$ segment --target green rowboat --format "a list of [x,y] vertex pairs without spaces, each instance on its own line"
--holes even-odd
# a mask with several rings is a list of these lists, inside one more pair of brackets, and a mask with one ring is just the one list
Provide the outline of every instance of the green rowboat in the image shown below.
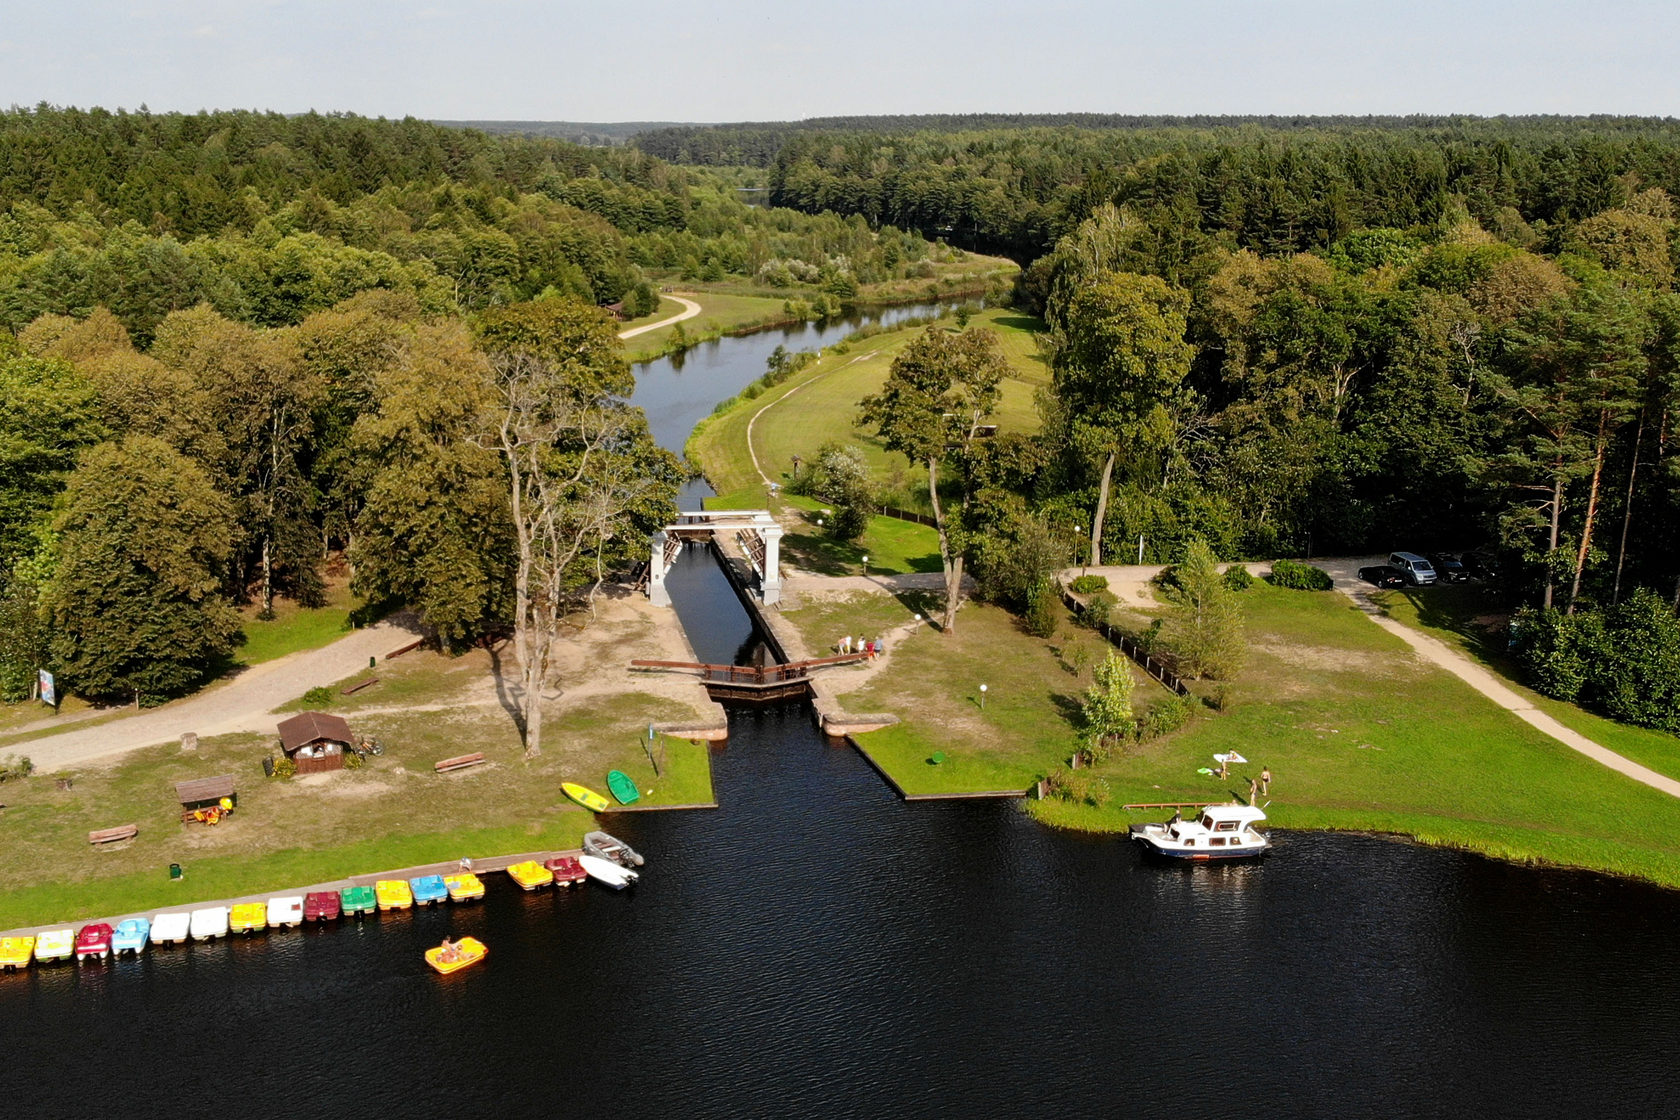
[[610,791],[620,804],[629,805],[639,799],[640,793],[632,779],[621,771],[612,769],[607,776],[607,782]]

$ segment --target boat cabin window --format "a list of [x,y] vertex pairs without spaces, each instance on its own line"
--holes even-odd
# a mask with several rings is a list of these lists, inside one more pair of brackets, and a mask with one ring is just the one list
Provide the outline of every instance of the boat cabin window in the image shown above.
[[1211,815],[1204,815],[1201,822],[1203,827],[1211,831],[1214,827],[1214,822]]
[[1215,830],[1222,832],[1227,832],[1236,831],[1238,827],[1238,822],[1233,820],[1219,821]]
[[1217,836],[1209,838],[1209,846],[1225,846],[1227,838],[1222,836]]
[[1185,840],[1185,845],[1188,847],[1196,847],[1196,840],[1193,838],[1189,838]]

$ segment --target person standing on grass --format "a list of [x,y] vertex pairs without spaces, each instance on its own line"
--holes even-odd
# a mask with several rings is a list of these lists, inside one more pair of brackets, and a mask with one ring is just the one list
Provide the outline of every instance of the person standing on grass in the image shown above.
[[1252,806],[1257,803],[1260,783],[1258,779],[1254,777],[1250,777],[1249,782],[1249,804]]
[[1263,795],[1269,795],[1269,784],[1272,779],[1272,774],[1268,767],[1263,767],[1260,776],[1260,793]]

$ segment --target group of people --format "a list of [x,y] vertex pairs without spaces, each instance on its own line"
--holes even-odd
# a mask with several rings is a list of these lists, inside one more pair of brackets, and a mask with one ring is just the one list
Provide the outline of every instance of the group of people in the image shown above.
[[866,653],[871,660],[884,651],[884,641],[880,639],[865,639],[861,636],[854,638],[848,634],[837,643],[836,648],[841,655],[848,655],[854,653]]

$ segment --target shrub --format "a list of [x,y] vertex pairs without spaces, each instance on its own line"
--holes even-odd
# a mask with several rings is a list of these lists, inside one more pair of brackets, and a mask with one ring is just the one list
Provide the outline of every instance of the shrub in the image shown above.
[[1088,574],[1077,577],[1071,581],[1070,588],[1075,594],[1085,595],[1104,590],[1108,588],[1108,582],[1105,576]]
[[272,777],[279,780],[288,780],[296,776],[297,770],[295,760],[282,755],[275,760]]
[[1194,703],[1190,697],[1174,696],[1153,705],[1139,717],[1137,724],[1137,736],[1140,741],[1145,741],[1167,734],[1180,728],[1189,721],[1194,712]]
[[1092,594],[1080,611],[1079,616],[1081,623],[1091,628],[1100,630],[1107,625],[1112,611],[1118,603],[1118,598],[1111,592],[1103,590]]
[[1232,591],[1241,592],[1250,589],[1256,580],[1243,564],[1233,564],[1224,572],[1223,579],[1225,586]]
[[28,756],[17,756],[9,755],[0,758],[0,783],[7,780],[26,778],[34,772],[34,764]]
[[361,754],[354,751],[346,753],[344,760],[344,768],[350,770],[354,770],[362,768],[365,764],[365,759]]
[[1048,581],[1039,581],[1029,593],[1027,608],[1023,616],[1023,625],[1028,634],[1041,638],[1049,638],[1054,636],[1057,624],[1055,609],[1055,594]]
[[1047,775],[1046,781],[1052,795],[1069,801],[1080,802],[1096,807],[1104,806],[1112,797],[1108,781],[1087,770],[1060,769]]
[[308,690],[301,699],[303,703],[313,708],[328,707],[334,702],[336,694],[333,688],[329,686],[317,686]]
[[1334,584],[1330,575],[1321,568],[1286,559],[1273,562],[1270,580],[1274,586],[1296,590],[1323,591],[1333,589]]

